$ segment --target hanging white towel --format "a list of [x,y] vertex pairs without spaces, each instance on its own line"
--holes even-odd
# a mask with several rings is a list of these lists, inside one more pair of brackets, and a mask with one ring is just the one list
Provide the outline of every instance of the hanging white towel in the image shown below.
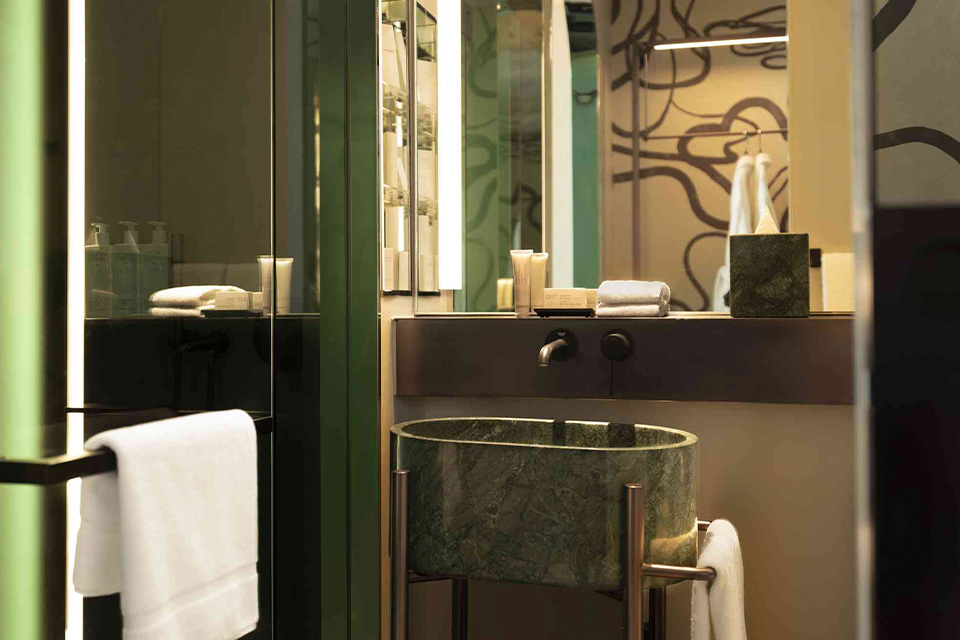
[[150,297],[150,301],[154,307],[162,308],[167,307],[196,308],[214,303],[217,292],[243,292],[244,290],[234,286],[220,285],[193,285],[166,289],[155,292]]
[[736,529],[728,520],[714,520],[707,530],[702,552],[698,561],[698,567],[711,567],[716,570],[717,576],[709,585],[705,582],[695,581],[692,587],[691,618],[691,640],[710,640],[711,626],[714,640],[747,640],[744,610],[744,577],[741,550]]
[[601,302],[597,304],[596,313],[598,317],[662,317],[668,315],[669,311],[669,303],[663,302],[652,304],[606,304]]
[[[772,160],[769,154],[761,152],[756,157],[755,166],[757,191],[756,214],[758,218],[761,218],[765,210],[769,209],[772,217],[778,229],[780,228],[781,220],[775,209],[769,189],[768,178],[769,180],[769,169],[772,164]],[[754,229],[759,225],[760,220],[756,219],[752,228]]]
[[77,591],[88,597],[120,592],[124,640],[234,640],[255,629],[258,621],[257,530],[257,465],[256,434],[252,419],[241,410],[199,414],[104,432],[86,441],[85,449],[110,448],[117,456],[117,471],[83,478],[81,490],[81,520],[73,579]]
[[737,162],[731,187],[730,212],[730,219],[725,248],[725,258],[724,265],[719,269],[715,279],[712,306],[713,311],[729,311],[729,305],[725,300],[730,288],[730,245],[729,236],[736,234],[749,234],[753,232],[755,225],[751,210],[750,189],[750,179],[755,167],[755,160],[749,156],[743,156]]
[[662,282],[652,281],[622,280],[608,280],[601,283],[598,289],[597,296],[597,301],[608,305],[621,304],[658,304],[670,301],[671,293],[669,286]]

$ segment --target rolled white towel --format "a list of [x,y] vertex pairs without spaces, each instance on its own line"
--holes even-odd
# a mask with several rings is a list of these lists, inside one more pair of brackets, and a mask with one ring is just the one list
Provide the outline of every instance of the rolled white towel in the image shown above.
[[602,282],[598,290],[598,302],[610,305],[615,304],[627,304],[631,305],[669,303],[671,294],[669,287],[664,282],[626,280],[610,280]]
[[669,314],[669,304],[665,302],[650,304],[622,304],[612,305],[601,302],[597,305],[596,312],[598,317],[663,317]]
[[213,303],[217,292],[243,292],[244,290],[235,286],[217,285],[193,285],[164,289],[151,294],[150,301],[154,307],[198,308]]
[[213,309],[214,305],[210,304],[195,308],[173,307],[154,307],[150,309],[150,315],[156,317],[203,317],[203,310]]

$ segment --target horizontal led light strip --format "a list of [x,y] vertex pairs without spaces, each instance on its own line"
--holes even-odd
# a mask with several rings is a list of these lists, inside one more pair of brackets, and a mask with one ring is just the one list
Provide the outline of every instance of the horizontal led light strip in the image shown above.
[[776,36],[763,36],[729,39],[712,39],[690,40],[658,43],[653,46],[654,50],[666,50],[696,48],[726,46],[788,42],[788,36],[784,35]]

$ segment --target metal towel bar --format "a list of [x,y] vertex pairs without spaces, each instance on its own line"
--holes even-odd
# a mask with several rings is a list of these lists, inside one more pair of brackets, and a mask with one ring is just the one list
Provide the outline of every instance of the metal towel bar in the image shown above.
[[[117,470],[117,459],[112,451],[105,449],[91,452],[85,451],[76,455],[65,455],[36,459],[8,459],[0,457],[0,483],[39,485],[49,485],[65,482],[74,478],[84,477]],[[253,416],[258,436],[273,432],[273,416]],[[90,407],[67,409],[68,413],[100,414],[109,413],[123,413],[113,409]]]

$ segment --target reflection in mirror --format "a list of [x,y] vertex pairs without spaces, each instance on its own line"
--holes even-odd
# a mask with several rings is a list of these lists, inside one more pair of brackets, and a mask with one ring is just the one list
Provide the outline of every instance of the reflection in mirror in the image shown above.
[[[271,123],[270,100],[271,52],[270,3],[263,0],[196,2],[177,0],[128,3],[87,0],[86,179],[86,305],[88,318],[162,315],[150,299],[157,290],[184,285],[234,286],[252,292],[261,290],[257,255],[271,253]],[[200,315],[199,309],[191,305],[190,314]]]
[[[664,280],[672,289],[673,310],[729,311],[728,231],[752,233],[766,207],[782,230],[792,230],[789,204],[786,5],[768,0],[691,0],[681,12],[668,0],[466,0],[463,4],[462,38],[463,92],[463,287],[454,292],[455,310],[471,313],[513,310],[511,249],[549,252],[546,286],[596,288],[603,279]],[[436,237],[428,225],[416,225],[420,241],[431,247]],[[444,144],[443,128],[437,131],[440,147]]]
[[381,163],[382,187],[382,219],[381,288],[386,293],[411,291],[410,271],[409,204],[410,194],[408,186],[409,158],[406,133],[408,120],[407,44],[406,37],[407,4],[405,0],[387,0],[381,3],[380,58],[382,101]]
[[469,0],[465,4],[463,54],[464,75],[465,269],[464,289],[457,294],[457,310],[486,312],[512,309],[510,249],[542,249],[542,139],[541,70],[543,13],[540,1],[497,2],[493,0]]
[[[769,207],[782,229],[789,229],[787,138],[787,100],[786,43],[782,41],[709,46],[697,39],[731,39],[761,36],[785,37],[786,5],[764,0],[694,0],[684,12],[665,11],[664,3],[597,1],[600,49],[613,52],[604,62],[608,80],[606,90],[604,161],[610,179],[604,191],[603,279],[638,279],[667,281],[673,291],[672,308],[684,310],[729,310],[725,297],[729,289],[726,242],[727,232],[750,233],[756,228],[764,207]],[[678,48],[659,49],[657,43],[669,42]]]
[[417,9],[417,68],[416,72],[417,96],[417,199],[418,287],[421,294],[439,293],[438,153],[437,138],[438,129],[437,20],[430,12],[418,4]]

